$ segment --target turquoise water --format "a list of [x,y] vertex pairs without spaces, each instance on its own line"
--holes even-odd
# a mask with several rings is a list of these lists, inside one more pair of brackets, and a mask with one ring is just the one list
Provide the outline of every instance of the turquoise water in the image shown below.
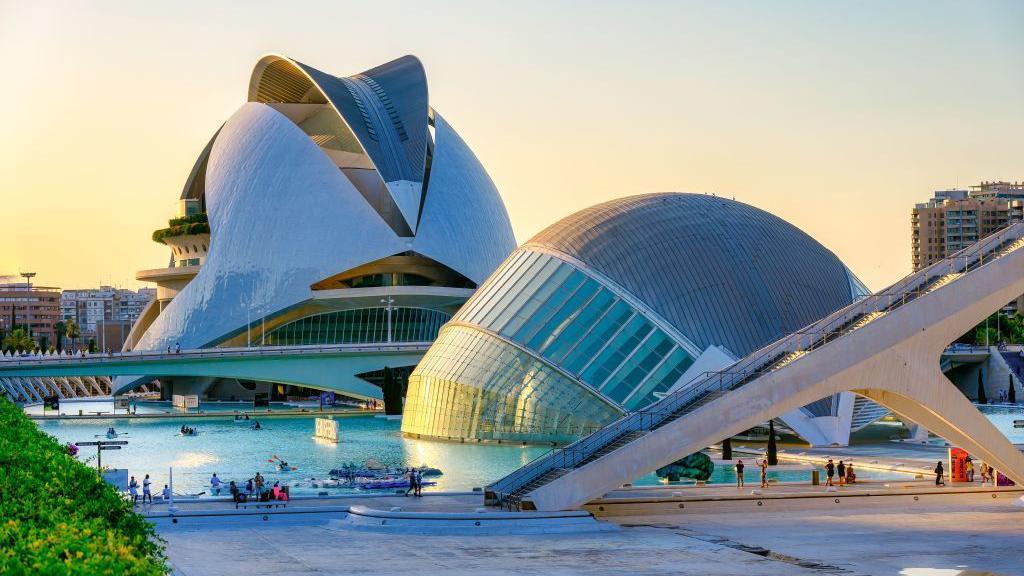
[[[338,417],[342,441],[336,444],[313,439],[314,416],[268,418],[261,421],[265,430],[255,431],[230,419],[196,419],[138,420],[124,419],[41,421],[40,428],[64,442],[91,441],[112,425],[128,443],[122,450],[103,452],[103,465],[128,469],[129,473],[140,478],[147,473],[152,476],[157,493],[167,481],[168,468],[173,467],[176,493],[198,493],[208,489],[210,475],[215,472],[224,481],[234,480],[242,483],[258,471],[272,482],[278,480],[293,487],[296,494],[314,494],[320,490],[309,487],[310,478],[324,478],[329,470],[351,462],[360,463],[372,458],[393,466],[434,466],[445,472],[429,490],[464,490],[485,486],[547,451],[546,447],[467,444],[406,438],[400,434],[400,422],[369,416]],[[1013,419],[1024,419],[1024,408],[984,407],[983,412],[1015,442],[1024,442],[1024,430],[1013,429]],[[793,464],[771,470],[768,477],[780,482],[809,481],[811,467]],[[734,483],[736,478],[731,468],[719,464],[712,475],[711,483]],[[857,476],[862,479],[893,479],[907,476],[859,468]],[[275,456],[285,459],[299,470],[281,473],[269,460]],[[231,411],[245,405],[213,403],[202,407],[204,411]],[[745,475],[747,482],[755,482],[759,476],[752,459],[745,459],[748,465]],[[95,450],[83,446],[78,458],[95,466]],[[198,437],[183,437],[178,433],[182,424],[198,427]],[[650,474],[634,481],[635,485],[652,485],[661,483],[655,475]],[[166,405],[141,403],[138,411],[165,411]],[[331,488],[330,493],[346,493],[354,490]]]

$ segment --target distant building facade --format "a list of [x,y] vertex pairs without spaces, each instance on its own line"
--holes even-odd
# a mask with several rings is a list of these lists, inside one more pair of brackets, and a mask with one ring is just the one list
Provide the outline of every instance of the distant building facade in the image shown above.
[[23,282],[0,283],[0,339],[16,328],[25,329],[42,349],[57,345],[55,325],[61,319],[60,306],[60,288],[36,286]]
[[67,290],[60,295],[60,317],[64,320],[73,319],[78,325],[83,336],[96,336],[98,322],[126,322],[130,325],[137,320],[146,306],[156,295],[155,288],[143,288],[135,291],[107,286],[100,286],[100,288]]
[[912,253],[913,271],[918,271],[976,242],[1013,222],[1024,221],[1024,182],[1000,182],[984,182],[967,190],[957,189],[935,191],[933,197],[926,202],[917,204],[912,211]]

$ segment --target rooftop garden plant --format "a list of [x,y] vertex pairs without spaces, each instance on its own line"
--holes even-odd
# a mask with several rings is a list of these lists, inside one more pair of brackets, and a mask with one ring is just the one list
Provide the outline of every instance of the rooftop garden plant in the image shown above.
[[188,235],[203,234],[208,234],[210,230],[206,213],[199,213],[188,216],[168,219],[168,227],[153,231],[152,238],[153,242],[164,243],[165,238]]

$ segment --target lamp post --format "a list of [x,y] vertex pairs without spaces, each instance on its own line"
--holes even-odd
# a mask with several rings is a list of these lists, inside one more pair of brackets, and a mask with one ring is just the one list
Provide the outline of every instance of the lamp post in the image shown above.
[[387,342],[390,343],[392,342],[392,311],[393,307],[394,299],[389,296],[384,299],[381,299],[380,302],[385,305],[387,313]]
[[20,275],[25,278],[29,295],[26,301],[26,308],[25,321],[28,335],[31,339],[32,334],[31,321],[31,296],[32,284],[31,286],[32,278],[37,274],[34,272],[21,272]]

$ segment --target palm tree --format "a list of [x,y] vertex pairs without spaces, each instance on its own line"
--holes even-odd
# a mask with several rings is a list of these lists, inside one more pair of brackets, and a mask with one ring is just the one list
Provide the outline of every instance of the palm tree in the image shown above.
[[16,328],[9,333],[3,340],[3,348],[19,352],[24,351],[30,351],[36,349],[36,343],[27,333],[23,328]]
[[72,344],[73,348],[75,347],[77,338],[81,335],[80,329],[77,323],[74,319],[68,319],[65,324],[65,334],[68,338],[72,340]]

